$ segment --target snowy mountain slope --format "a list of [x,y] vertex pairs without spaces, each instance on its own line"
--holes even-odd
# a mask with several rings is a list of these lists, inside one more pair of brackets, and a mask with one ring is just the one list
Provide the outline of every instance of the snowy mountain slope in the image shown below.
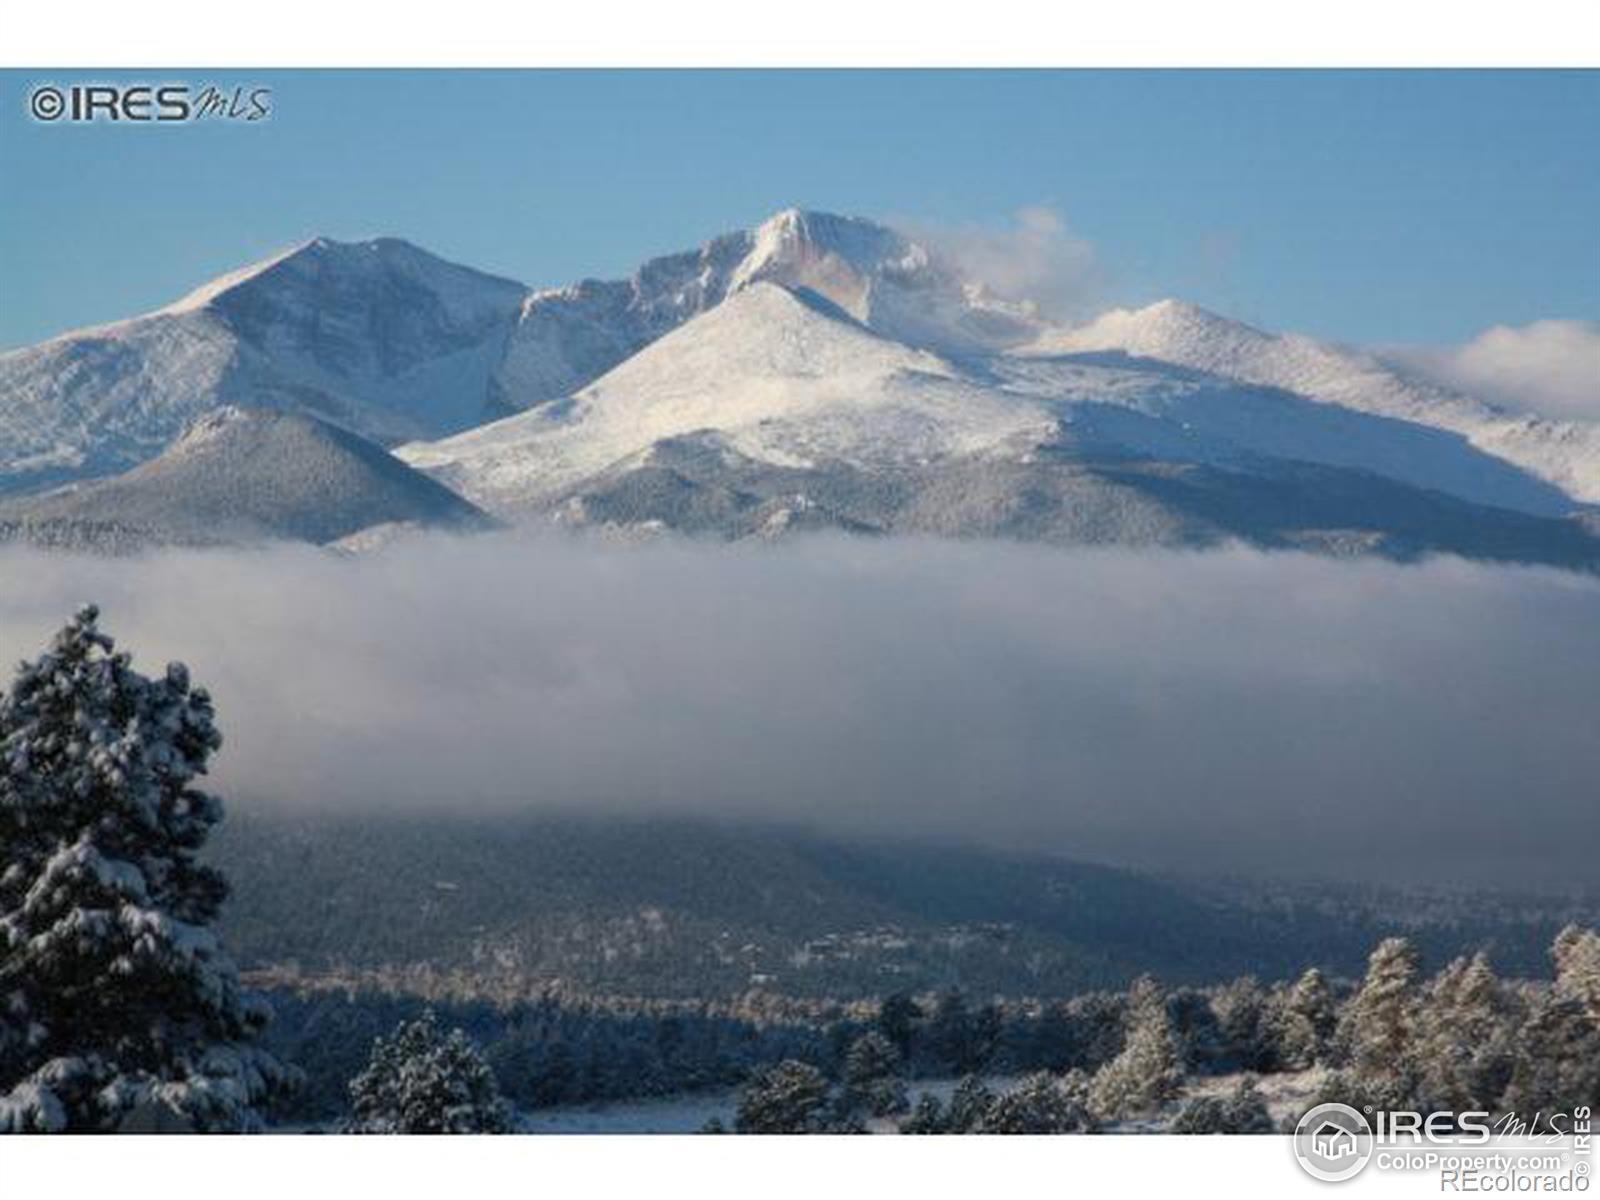
[[577,395],[439,442],[400,448],[401,456],[490,507],[510,512],[539,508],[583,478],[665,440],[714,429],[733,452],[774,466],[846,463],[859,468],[918,465],[978,453],[1016,459],[1038,446],[1070,444],[1168,459],[1234,466],[1260,458],[1298,460],[1371,471],[1480,502],[1558,516],[1573,506],[1563,493],[1474,448],[1458,435],[1167,365],[1102,355],[945,357],[880,336],[815,294],[758,281],[659,340]]
[[1134,311],[1117,309],[1080,328],[1043,334],[1026,352],[1052,354],[1111,351],[1172,363],[1247,382],[1285,389],[1316,400],[1460,434],[1481,451],[1513,465],[1583,502],[1600,502],[1600,425],[1509,413],[1405,373],[1362,351],[1329,345],[1301,335],[1272,335],[1184,303],[1168,300]]
[[369,441],[306,414],[224,408],[207,414],[161,456],[121,476],[0,503],[0,525],[14,536],[55,544],[75,541],[93,546],[97,537],[114,530],[120,548],[141,544],[209,544],[279,538],[324,544],[374,526],[397,523],[466,530],[489,528],[492,523],[481,511]]
[[1541,517],[1473,504],[1359,471],[1267,459],[1229,469],[1200,463],[1155,459],[1073,444],[1037,448],[1027,456],[964,455],[925,464],[867,468],[837,462],[806,467],[778,466],[745,457],[708,431],[663,441],[574,486],[549,510],[561,525],[643,533],[665,530],[724,538],[773,538],[802,530],[997,538],[1064,545],[1210,547],[1238,541],[1269,549],[1298,549],[1341,555],[1370,553],[1408,561],[1434,551],[1499,561],[1544,563],[1586,569],[1600,568],[1600,538],[1578,520]]
[[207,284],[169,307],[132,320],[71,333],[40,345],[0,355],[0,493],[117,473],[156,456],[202,414],[229,404],[306,411],[382,443],[441,436],[501,414],[489,383],[525,290],[522,286],[445,262],[393,238],[350,244],[318,239]]
[[740,453],[774,464],[797,465],[840,458],[866,463],[912,462],[980,449],[1008,439],[1047,436],[1054,423],[1045,405],[1015,402],[961,377],[939,356],[879,336],[819,297],[757,280],[706,313],[660,339],[575,396],[439,442],[401,447],[399,456],[496,511],[515,512],[537,508],[579,480],[665,439],[714,428]]
[[1017,344],[1036,338],[1045,327],[1024,307],[1002,303],[936,260],[926,248],[881,225],[862,219],[788,208],[753,229],[719,236],[698,249],[648,261],[627,281],[586,280],[566,288],[534,293],[525,302],[495,383],[498,390],[515,408],[561,398],[585,386],[647,345],[754,282],[774,282],[822,296],[873,329],[915,346],[964,351]]
[[[1238,538],[1262,546],[1411,557],[1431,550],[1584,566],[1600,563],[1600,543],[1577,522],[1555,518],[1572,506],[1560,492],[1473,448],[1457,435],[1168,365],[1100,355],[948,358],[881,336],[820,295],[758,280],[649,346],[578,394],[440,442],[403,446],[398,455],[501,515],[624,531],[670,530],[728,538],[771,537],[801,529],[1001,537],[1067,544],[1214,545]],[[1450,489],[1517,501],[1493,507],[1446,495]]]

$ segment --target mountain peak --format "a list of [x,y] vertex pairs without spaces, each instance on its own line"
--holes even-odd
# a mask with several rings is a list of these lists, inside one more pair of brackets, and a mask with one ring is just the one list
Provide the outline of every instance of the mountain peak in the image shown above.
[[1190,360],[1203,349],[1213,351],[1220,347],[1240,348],[1272,341],[1273,336],[1246,324],[1218,314],[1187,301],[1166,298],[1137,309],[1118,308],[1109,310],[1083,325],[1058,333],[1047,334],[1034,348],[1051,352],[1082,352],[1117,351],[1189,365],[1198,365]]
[[867,219],[790,207],[770,217],[751,233],[751,249],[735,272],[731,282],[734,288],[758,278],[777,278],[779,282],[798,283],[801,275],[819,271],[841,283],[845,275],[854,275],[857,289],[871,278],[887,272],[907,273],[929,265],[928,252],[891,229]]
[[248,282],[264,275],[286,262],[308,254],[316,254],[333,244],[328,238],[318,237],[296,243],[265,258],[219,276],[201,285],[158,312],[173,314],[193,311],[205,308],[221,296]]
[[453,277],[467,277],[496,282],[523,294],[524,286],[449,262],[401,238],[386,235],[348,243],[320,234],[294,244],[266,258],[213,279],[159,311],[165,314],[178,314],[203,309],[251,284],[288,277],[313,279],[330,272],[353,277],[375,273],[391,273],[432,282]]

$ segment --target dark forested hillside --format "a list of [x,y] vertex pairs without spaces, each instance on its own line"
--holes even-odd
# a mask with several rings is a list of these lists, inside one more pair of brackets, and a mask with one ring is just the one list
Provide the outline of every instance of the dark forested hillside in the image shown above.
[[848,843],[794,831],[732,828],[701,822],[591,817],[295,819],[236,814],[219,839],[219,859],[235,885],[226,913],[227,936],[245,964],[259,968],[295,964],[305,974],[448,976],[485,994],[526,995],[554,986],[610,995],[694,999],[736,996],[755,988],[777,994],[845,999],[879,996],[890,990],[959,987],[979,995],[1040,996],[1122,985],[1144,970],[1176,982],[1207,983],[1249,971],[1265,978],[1285,978],[1312,964],[1354,976],[1376,938],[1403,930],[1431,955],[1488,947],[1508,973],[1539,973],[1550,937],[1567,920],[1587,918],[1593,908],[1575,904],[1311,885],[1202,885],[1087,864],[909,842]]

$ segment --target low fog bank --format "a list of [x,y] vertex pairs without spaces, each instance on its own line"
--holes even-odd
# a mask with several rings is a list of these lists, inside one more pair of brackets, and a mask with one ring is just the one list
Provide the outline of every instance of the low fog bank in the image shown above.
[[100,603],[105,626],[147,671],[180,657],[215,694],[226,739],[213,782],[240,810],[481,813],[583,807],[802,824],[832,833],[909,834],[1188,871],[1296,873],[1421,882],[1560,887],[1593,882],[1595,781],[1600,772],[1600,582],[1560,572],[1440,561],[1418,566],[1248,552],[1065,551],[1012,545],[818,539],[762,548],[663,543],[623,549],[583,540],[507,536],[419,539],[358,560],[295,547],[249,552],[169,552],[126,561],[0,552],[0,654],[33,656],[80,601]]

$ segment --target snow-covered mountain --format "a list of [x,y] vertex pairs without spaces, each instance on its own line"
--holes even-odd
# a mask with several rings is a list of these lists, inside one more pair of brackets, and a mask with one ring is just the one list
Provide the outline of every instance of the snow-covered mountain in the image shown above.
[[203,414],[231,404],[307,412],[384,444],[449,434],[509,411],[499,407],[490,384],[526,288],[444,261],[401,241],[388,239],[349,244],[319,238],[205,285],[165,309],[126,321],[72,333],[0,357],[0,493],[113,474],[155,457]]
[[488,528],[494,523],[477,508],[367,440],[306,414],[224,408],[208,413],[162,455],[121,476],[0,502],[0,529],[10,536],[48,544],[123,549],[152,544],[199,545],[283,539],[325,544],[377,526],[402,525],[467,531]]
[[570,395],[670,331],[755,282],[773,282],[819,295],[875,330],[909,344],[953,350],[993,349],[1037,338],[1045,328],[1027,308],[998,301],[977,284],[962,279],[924,247],[883,226],[864,219],[791,209],[776,214],[755,229],[723,234],[697,249],[645,262],[627,281],[586,280],[565,288],[532,293],[525,302],[496,383],[517,408]]
[[1409,375],[1364,352],[1254,329],[1176,301],[1107,314],[1079,328],[1051,327],[1029,305],[1001,302],[927,246],[868,220],[788,209],[757,226],[642,265],[629,279],[540,291],[444,262],[394,239],[347,245],[320,239],[218,280],[155,314],[0,356],[0,492],[113,474],[156,456],[200,416],[232,405],[301,413],[397,448],[397,456],[500,517],[635,529],[670,528],[737,538],[810,528],[1194,545],[1228,540],[1410,555],[1428,550],[1589,564],[1596,556],[1600,426],[1512,415]]
[[1459,434],[1484,453],[1507,462],[1584,503],[1600,503],[1600,425],[1509,412],[1452,391],[1384,362],[1376,355],[1294,334],[1273,335],[1181,302],[1166,300],[1139,310],[1114,309],[1081,328],[1045,333],[1029,351],[1043,353],[1110,351],[1182,365],[1221,376],[1279,388],[1326,403]]
[[1083,542],[1196,545],[1241,538],[1262,544],[1412,554],[1434,547],[1503,558],[1520,543],[1531,557],[1575,563],[1600,551],[1587,532],[1558,517],[1573,506],[1560,491],[1442,431],[1182,367],[1101,354],[1008,353],[943,355],[884,336],[809,289],[756,279],[570,397],[438,442],[400,447],[398,455],[495,512],[514,517],[549,515],[567,524],[758,536],[816,527]]
[[1164,364],[1095,355],[1005,354],[945,357],[881,335],[810,291],[756,280],[571,397],[433,444],[402,447],[400,455],[491,508],[510,512],[540,508],[581,479],[667,439],[713,430],[735,451],[753,460],[788,468],[845,464],[860,468],[913,467],[973,454],[1019,459],[1041,447],[1089,449],[1235,467],[1269,458],[1367,470],[1473,501],[1557,516],[1574,507],[1565,495],[1448,432]]

